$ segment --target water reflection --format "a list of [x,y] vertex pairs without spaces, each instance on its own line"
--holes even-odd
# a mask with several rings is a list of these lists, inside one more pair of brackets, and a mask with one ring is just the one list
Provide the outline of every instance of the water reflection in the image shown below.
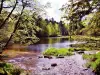
[[57,38],[53,37],[55,38],[51,37],[53,38],[41,38],[40,41],[33,45],[31,45],[27,48],[30,50],[42,51],[50,47],[61,48],[66,48],[70,47],[71,44],[74,44],[78,42],[76,41],[70,41],[66,38]]

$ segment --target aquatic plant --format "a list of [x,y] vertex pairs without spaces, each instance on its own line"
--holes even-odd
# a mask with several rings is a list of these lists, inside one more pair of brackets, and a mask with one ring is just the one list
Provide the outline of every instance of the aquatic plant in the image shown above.
[[54,48],[50,48],[46,49],[43,53],[43,55],[52,56],[68,56],[73,54],[74,49],[72,48],[58,48],[60,49]]

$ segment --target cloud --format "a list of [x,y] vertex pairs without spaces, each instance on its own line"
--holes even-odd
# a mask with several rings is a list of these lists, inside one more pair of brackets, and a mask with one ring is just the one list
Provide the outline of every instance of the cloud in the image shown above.
[[61,15],[61,11],[59,10],[62,6],[64,4],[69,1],[67,0],[40,0],[41,2],[41,4],[46,4],[48,2],[52,3],[51,4],[51,8],[48,8],[46,9],[48,17],[51,18],[53,17],[56,21],[60,21]]

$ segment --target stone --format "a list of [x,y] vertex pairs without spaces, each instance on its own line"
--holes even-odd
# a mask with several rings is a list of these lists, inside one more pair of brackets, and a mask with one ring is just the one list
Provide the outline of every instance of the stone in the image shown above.
[[48,67],[43,67],[42,70],[50,70],[50,68]]
[[38,58],[43,58],[43,56],[38,56]]
[[89,70],[87,69],[89,68],[85,68],[85,69],[82,70],[84,71]]
[[64,56],[57,56],[57,58],[64,58]]
[[44,58],[52,59],[52,56],[44,56]]
[[83,54],[85,52],[83,51],[78,51],[79,54]]
[[56,67],[57,65],[57,63],[52,63],[51,65],[52,67]]
[[58,55],[57,58],[64,58],[64,56],[60,55]]

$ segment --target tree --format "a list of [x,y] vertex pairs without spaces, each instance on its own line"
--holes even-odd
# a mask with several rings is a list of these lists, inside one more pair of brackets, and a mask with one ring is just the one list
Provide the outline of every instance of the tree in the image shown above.
[[71,2],[69,4],[65,4],[62,8],[61,10],[65,12],[64,18],[65,18],[70,21],[70,26],[72,26],[68,29],[70,29],[70,32],[72,32],[76,30],[76,29],[80,29],[81,27],[79,26],[82,26],[81,23],[83,17],[93,12],[94,10],[99,11],[100,7],[100,0],[68,0]]
[[3,8],[3,4],[4,0],[1,0],[0,9],[0,15],[1,13]]
[[[4,27],[5,24],[8,19],[9,19],[17,5],[18,1],[19,0],[16,0],[15,5],[14,4],[13,8],[9,14],[0,26],[0,28],[1,30],[3,26]],[[2,10],[3,6],[1,8],[1,12]],[[3,3],[1,4],[3,5]]]
[[[3,17],[0,17],[0,27],[1,25],[0,32],[0,36],[5,35],[6,35],[4,31],[7,31],[5,32],[10,34],[6,34],[8,35],[4,37],[6,38],[1,37],[3,38],[0,38],[0,43],[2,42],[1,46],[2,45],[4,46],[0,47],[1,48],[3,47],[4,50],[8,45],[8,44],[12,42],[15,43],[16,43],[16,39],[15,38],[19,39],[17,41],[17,43],[24,44],[28,42],[28,41],[32,41],[31,44],[34,42],[34,38],[38,38],[34,35],[37,34],[34,32],[39,30],[40,28],[37,26],[35,24],[37,17],[34,17],[40,15],[41,13],[39,12],[44,12],[42,8],[43,8],[45,7],[43,6],[37,3],[39,3],[39,2],[31,0],[16,0],[15,2],[14,0],[14,5],[12,4],[6,7],[2,5],[2,8],[7,8],[7,9],[0,11],[3,13],[1,14],[0,15],[1,16]],[[7,10],[10,9],[12,8],[12,10],[10,11]],[[32,15],[35,13],[36,13],[36,15]],[[4,5],[6,0],[3,3]],[[10,0],[6,1],[9,2],[9,1]],[[3,40],[7,39],[6,40],[6,41]],[[39,8],[40,6],[41,8]],[[5,11],[5,15],[4,13]],[[28,32],[25,32],[26,31]],[[21,38],[23,39],[20,39]]]

